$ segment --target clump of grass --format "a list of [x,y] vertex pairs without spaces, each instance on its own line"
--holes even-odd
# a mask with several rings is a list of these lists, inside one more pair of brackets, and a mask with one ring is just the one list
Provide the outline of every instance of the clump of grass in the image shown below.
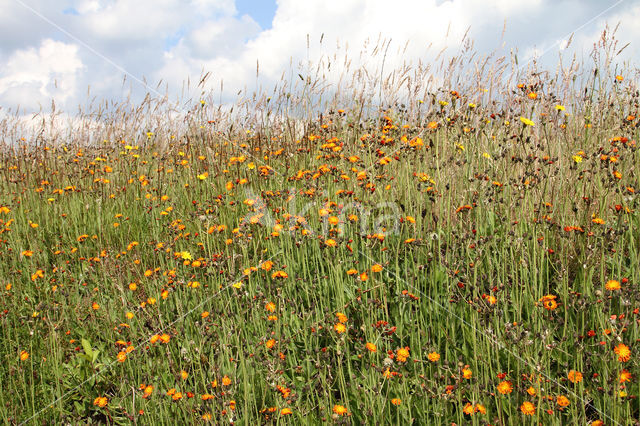
[[322,65],[297,83],[286,81],[269,96],[242,99],[232,108],[215,107],[211,95],[183,109],[162,97],[83,112],[61,131],[56,112],[44,118],[33,137],[19,118],[4,118],[0,190],[1,377],[0,416],[5,423],[80,422],[199,422],[278,423],[282,422],[516,424],[531,421],[553,424],[597,422],[626,424],[638,419],[638,339],[640,223],[638,217],[638,94],[632,70],[612,70],[614,44],[604,37],[594,54],[596,69],[573,65],[556,73],[522,71],[504,58],[470,61],[467,55],[441,63],[447,79],[430,79],[430,67],[348,72],[337,92],[322,77]]

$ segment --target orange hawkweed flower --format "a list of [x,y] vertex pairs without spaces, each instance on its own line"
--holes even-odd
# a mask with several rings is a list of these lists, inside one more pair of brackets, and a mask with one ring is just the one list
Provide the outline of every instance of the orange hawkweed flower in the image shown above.
[[334,330],[338,333],[340,334],[345,332],[346,330],[346,326],[342,323],[338,323],[334,325]]
[[606,284],[605,285],[605,289],[611,291],[616,291],[621,289],[621,284],[619,281],[615,280],[608,280]]
[[463,413],[469,415],[473,415],[474,413],[474,408],[472,404],[468,403],[463,407]]
[[336,404],[336,405],[333,406],[333,412],[338,415],[343,416],[347,414],[348,412],[347,408],[341,405]]
[[533,416],[536,410],[536,408],[534,404],[528,401],[525,401],[520,407],[521,412],[526,415]]
[[396,406],[397,406],[401,405],[402,401],[400,398],[393,398],[391,401],[392,404]]
[[283,278],[288,278],[288,274],[284,271],[277,271],[273,273],[272,274],[272,279],[280,278],[285,279]]
[[624,369],[620,372],[619,377],[619,383],[623,383],[626,382],[631,381],[632,377],[633,377],[629,371],[625,369]]
[[614,348],[614,352],[618,355],[618,361],[621,362],[627,362],[630,358],[631,352],[628,346],[622,343],[620,343]]
[[467,365],[463,368],[462,372],[464,380],[465,379],[471,379],[471,378],[473,374],[472,370],[470,369],[468,365]]
[[498,392],[504,395],[511,393],[513,389],[512,383],[509,381],[501,381],[497,386],[497,388]]
[[29,353],[26,351],[24,350],[20,352],[20,356],[19,357],[21,361],[26,361],[29,357]]
[[582,373],[577,371],[571,370],[568,374],[568,380],[573,383],[577,383],[582,381],[583,378]]
[[406,362],[410,354],[410,350],[408,346],[404,348],[399,348],[396,355],[397,357],[397,361],[400,362]]
[[427,359],[431,362],[437,362],[442,357],[436,352],[432,352],[427,355]]
[[554,310],[558,307],[558,303],[556,301],[557,296],[549,294],[542,297],[542,298],[538,300],[543,303],[543,307],[548,310],[550,311]]
[[383,270],[383,266],[379,264],[375,264],[371,267],[371,271],[374,272],[381,272]]
[[108,403],[108,399],[105,397],[98,397],[94,399],[93,405],[97,406],[101,408],[105,407]]
[[365,346],[367,350],[373,353],[375,353],[377,350],[377,348],[375,344],[368,342]]
[[570,402],[568,398],[562,395],[557,397],[557,404],[562,408],[564,408],[570,405]]
[[335,247],[337,244],[338,243],[334,240],[332,239],[328,239],[325,241],[325,245],[329,247]]

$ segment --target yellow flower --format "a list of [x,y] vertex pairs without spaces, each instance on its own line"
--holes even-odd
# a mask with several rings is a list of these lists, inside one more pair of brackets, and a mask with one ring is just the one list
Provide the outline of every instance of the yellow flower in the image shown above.
[[519,118],[522,123],[528,126],[533,126],[536,124],[531,120],[521,116],[520,118]]

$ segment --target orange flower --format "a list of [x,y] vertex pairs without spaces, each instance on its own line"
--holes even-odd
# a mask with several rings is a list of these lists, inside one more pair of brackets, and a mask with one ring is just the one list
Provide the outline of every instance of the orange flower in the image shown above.
[[428,354],[427,357],[430,362],[436,362],[439,360],[440,360],[441,355],[436,352],[432,352]]
[[562,408],[564,408],[570,405],[570,402],[568,398],[562,395],[557,397],[557,404]]
[[288,278],[288,274],[284,271],[274,271],[276,272],[272,273],[272,279],[281,278]]
[[383,266],[379,264],[375,264],[371,267],[371,271],[374,272],[381,272],[383,270]]
[[620,372],[619,377],[619,383],[623,383],[629,381],[631,381],[632,377],[631,373],[628,370],[624,369]]
[[438,123],[434,121],[432,121],[427,124],[427,128],[433,130],[437,129],[438,125]]
[[621,284],[619,281],[615,280],[609,280],[605,285],[605,289],[611,291],[616,291],[621,289]]
[[21,361],[26,361],[29,357],[29,353],[26,351],[24,350],[20,352],[20,356],[19,357]]
[[627,362],[630,358],[631,352],[628,346],[622,343],[620,343],[614,348],[614,352],[618,355],[618,361],[621,362]]
[[409,347],[404,347],[406,348],[399,348],[397,351],[397,361],[400,362],[406,362],[408,357],[409,357],[409,351],[410,351]]
[[334,247],[338,244],[337,243],[335,240],[331,239],[328,239],[325,241],[325,245],[327,245],[329,247]]
[[108,403],[108,399],[105,397],[98,397],[94,400],[93,405],[97,406],[101,408],[105,407]]
[[170,335],[169,335],[165,333],[160,336],[159,337],[161,341],[161,342],[166,344],[169,343],[170,339]]
[[558,307],[558,303],[556,301],[557,296],[549,294],[544,296],[538,300],[543,303],[543,307],[548,310],[550,311],[554,310]]
[[581,382],[583,377],[581,372],[580,372],[572,370],[568,372],[568,380],[573,383],[576,383]]
[[535,405],[530,402],[526,401],[520,406],[520,410],[521,410],[523,414],[531,416],[535,413],[536,409]]
[[152,385],[149,385],[144,388],[144,394],[143,398],[147,398],[152,394],[153,390],[154,389]]
[[345,325],[341,323],[338,323],[334,325],[334,329],[338,334],[343,333],[347,330],[346,329]]
[[122,351],[120,351],[117,356],[117,361],[121,363],[125,361],[127,357],[126,352]]
[[347,408],[341,405],[336,404],[336,405],[333,406],[333,412],[338,415],[342,416],[347,414],[348,413]]
[[391,401],[392,404],[397,406],[401,405],[402,401],[400,398],[393,398]]
[[463,369],[462,372],[464,380],[465,379],[471,379],[472,375],[473,375],[472,371],[467,364]]
[[292,414],[292,410],[289,408],[283,408],[280,412],[280,414],[281,416],[290,415]]
[[512,383],[509,381],[501,381],[497,386],[497,388],[498,392],[504,395],[511,393],[513,389]]
[[348,320],[348,318],[342,313],[338,312],[337,314],[336,312],[336,317],[338,318],[339,322],[343,323],[343,324],[347,322]]
[[377,348],[375,344],[368,342],[365,346],[367,350],[368,350],[373,353],[375,353],[377,350]]
[[225,375],[222,380],[222,384],[223,386],[227,386],[231,384],[232,382],[232,381],[229,377]]
[[265,309],[270,312],[274,312],[276,308],[276,307],[275,303],[271,302],[269,302],[265,305]]

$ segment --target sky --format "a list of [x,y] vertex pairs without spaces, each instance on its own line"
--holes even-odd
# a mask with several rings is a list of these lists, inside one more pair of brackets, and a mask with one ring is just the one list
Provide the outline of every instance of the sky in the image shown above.
[[[54,99],[58,109],[71,111],[95,98],[118,101],[129,96],[139,100],[148,92],[154,94],[167,93],[174,98],[199,96],[194,87],[204,73],[210,73],[206,88],[218,92],[221,102],[232,100],[238,92],[269,88],[282,79],[294,76],[310,63],[332,60],[331,79],[339,79],[346,57],[361,65],[380,62],[382,56],[374,47],[382,42],[390,44],[384,70],[408,63],[427,63],[440,51],[455,53],[465,48],[464,40],[472,40],[474,50],[483,55],[493,51],[506,55],[515,50],[523,63],[537,56],[543,66],[555,67],[561,51],[565,57],[574,54],[583,61],[606,27],[619,25],[616,36],[621,46],[630,43],[619,58],[635,66],[640,58],[640,0],[397,0],[393,2],[376,0],[0,0],[0,110],[30,112],[49,109]],[[569,49],[563,49],[571,35],[573,39]]]

